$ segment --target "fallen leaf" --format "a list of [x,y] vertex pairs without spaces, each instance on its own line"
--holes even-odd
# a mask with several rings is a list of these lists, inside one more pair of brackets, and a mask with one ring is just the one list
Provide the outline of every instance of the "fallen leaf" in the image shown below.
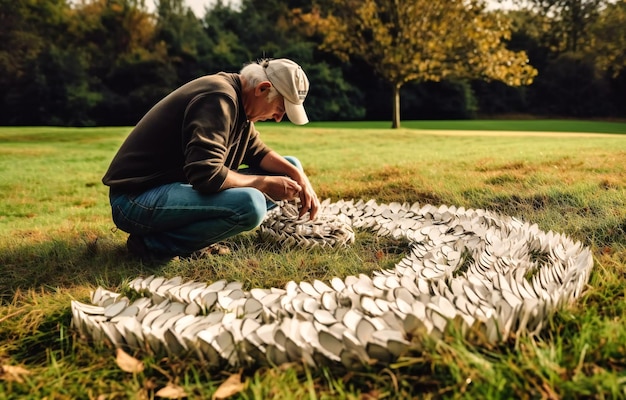
[[144,366],[143,362],[131,356],[118,347],[116,350],[116,363],[123,371],[131,373],[138,373],[144,371]]
[[238,374],[233,374],[220,385],[212,397],[213,400],[220,400],[225,399],[231,396],[240,392],[244,389],[244,385],[241,381],[241,373],[236,373]]
[[23,376],[26,375],[30,375],[31,373],[30,371],[20,366],[5,365],[0,367],[0,380],[9,381],[14,381],[20,383],[24,383]]
[[169,383],[167,385],[159,390],[154,394],[158,397],[172,399],[178,399],[187,397],[187,394],[182,387]]
[[381,394],[379,391],[375,390],[372,390],[368,393],[362,393],[359,398],[359,400],[375,400],[381,398]]
[[144,389],[149,390],[153,390],[157,388],[158,384],[156,383],[156,379],[153,377],[145,379],[143,385]]

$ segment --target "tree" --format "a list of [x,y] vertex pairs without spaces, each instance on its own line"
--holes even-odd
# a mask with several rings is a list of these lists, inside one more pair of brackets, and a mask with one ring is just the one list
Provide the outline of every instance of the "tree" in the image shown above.
[[185,83],[206,73],[206,65],[203,65],[203,54],[211,50],[210,41],[204,31],[202,22],[193,12],[190,8],[185,5],[183,0],[157,0],[157,9],[156,41],[166,44],[168,58],[175,68],[177,72],[179,84]]
[[626,1],[621,0],[603,10],[600,17],[592,27],[593,43],[591,47],[595,52],[594,60],[598,69],[604,72],[611,80],[611,92],[610,96],[611,102],[616,111],[615,114],[622,117],[626,116],[626,5]]
[[346,61],[352,56],[362,59],[393,87],[393,105],[392,128],[400,127],[400,89],[408,82],[439,81],[443,79],[477,78],[498,80],[514,86],[530,84],[537,71],[528,64],[527,55],[522,51],[514,52],[507,49],[504,41],[510,38],[510,22],[501,12],[486,13],[483,0],[326,0],[323,9],[319,7],[309,13],[299,15],[303,21],[324,35],[322,49],[329,51]]
[[610,100],[610,86],[608,81],[598,74],[592,60],[580,52],[561,53],[557,58],[550,61],[530,88],[529,97],[532,112],[539,115],[558,116],[568,116],[578,118],[589,118],[594,116],[607,117],[613,112]]
[[83,0],[73,8],[72,18],[65,36],[72,46],[88,52],[90,56],[91,72],[99,76],[106,75],[119,56],[150,48],[154,40],[155,25],[152,17],[145,9],[144,0]]
[[39,20],[34,8],[25,2],[17,2],[13,0],[0,0],[0,42],[0,88],[4,92],[9,84],[21,78],[25,73],[27,68],[37,57],[39,53],[45,46],[45,39],[32,24]]
[[606,8],[609,0],[512,0],[517,7],[532,11],[539,17],[549,21],[549,25],[542,32],[544,42],[550,43],[552,51],[558,54],[565,52],[575,52],[583,50],[590,45],[590,27],[598,18],[601,10]]
[[46,82],[46,77],[40,76],[43,72],[38,63],[45,59],[44,54],[49,52],[52,44],[63,47],[63,33],[67,25],[67,15],[68,7],[64,0],[25,0],[21,1],[7,0],[0,0],[0,109],[0,123],[7,124],[23,124],[28,122],[28,118],[39,118],[40,110],[45,106],[40,98],[36,96],[27,97],[24,93],[33,88],[39,82]]
[[601,12],[599,17],[591,27],[592,37],[592,43],[591,47],[595,54],[595,60],[599,69],[608,72],[611,77],[616,78],[621,72],[626,70],[626,1],[622,0],[614,4],[610,4]]
[[577,117],[606,116],[623,116],[626,111],[624,107],[624,78],[626,74],[626,57],[624,51],[626,44],[626,1],[536,0],[515,0],[519,9],[511,11],[507,14],[514,20],[513,37],[515,44],[525,48],[533,65],[539,70],[539,75],[527,93],[531,112],[535,113]]
[[256,25],[250,24],[252,28],[246,29],[245,26],[250,21],[245,21],[241,14],[241,10],[234,9],[227,5],[221,0],[217,0],[210,9],[207,9],[203,21],[204,31],[211,43],[204,56],[210,60],[210,68],[208,72],[231,71],[239,70],[243,63],[251,59],[251,55],[248,49],[255,47],[249,46],[241,39],[240,35],[244,33],[256,32]]
[[100,94],[101,100],[90,109],[95,123],[110,125],[122,125],[133,124],[157,101],[177,85],[176,72],[171,65],[165,45],[156,39],[156,18],[147,11],[144,0],[84,0],[74,6],[66,37],[76,53],[85,53],[88,60],[89,85]]
[[219,0],[206,13],[203,21],[207,35],[215,45],[209,50],[213,66],[222,70],[239,70],[245,63],[264,58],[289,58],[298,62],[303,68],[312,84],[306,100],[307,112],[311,120],[344,120],[359,119],[364,116],[364,109],[357,104],[361,92],[344,80],[341,68],[317,56],[317,47],[319,43],[308,38],[300,30],[300,26],[293,21],[291,10],[292,5],[301,6],[304,1],[262,0],[242,0],[239,8],[235,9],[225,5]]

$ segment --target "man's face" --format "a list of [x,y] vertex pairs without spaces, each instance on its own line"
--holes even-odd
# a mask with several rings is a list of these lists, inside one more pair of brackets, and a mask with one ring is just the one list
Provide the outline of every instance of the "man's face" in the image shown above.
[[259,117],[259,121],[269,120],[274,119],[277,123],[281,121],[285,114],[284,99],[279,93],[270,101],[267,97],[264,99],[265,103],[264,108],[264,113]]
[[281,121],[285,114],[284,99],[280,94],[277,94],[269,101],[271,84],[270,86],[268,81],[266,86],[262,84],[255,88],[254,94],[251,100],[246,107],[246,114],[248,119],[252,122],[271,120],[274,119],[277,123]]

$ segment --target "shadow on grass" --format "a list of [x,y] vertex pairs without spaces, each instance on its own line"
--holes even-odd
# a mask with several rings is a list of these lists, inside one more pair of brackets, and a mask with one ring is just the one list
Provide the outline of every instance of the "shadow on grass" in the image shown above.
[[19,245],[2,251],[0,255],[0,263],[3,269],[0,275],[0,305],[11,301],[17,291],[38,290],[51,291],[57,288],[70,288],[82,285],[116,287],[140,274],[156,274],[162,272],[165,264],[146,264],[132,257],[127,251],[124,244],[108,239],[81,239],[64,238],[48,240],[37,243]]
[[92,232],[85,232],[62,235],[58,238],[47,238],[35,243],[23,243],[5,248],[0,254],[0,265],[4,266],[0,277],[0,305],[10,303],[17,293],[32,290],[54,291],[60,288],[90,287],[95,289],[98,285],[113,290],[118,290],[126,283],[138,276],[156,275],[169,277],[179,276],[198,281],[213,281],[221,279],[240,281],[247,287],[282,286],[291,280],[329,279],[333,276],[354,275],[384,268],[392,268],[407,251],[407,243],[397,240],[382,238],[368,232],[360,232],[354,245],[344,248],[291,249],[281,245],[264,241],[253,231],[230,238],[225,243],[231,250],[232,254],[197,260],[181,259],[163,263],[145,263],[130,255],[125,246],[125,235],[98,235]]

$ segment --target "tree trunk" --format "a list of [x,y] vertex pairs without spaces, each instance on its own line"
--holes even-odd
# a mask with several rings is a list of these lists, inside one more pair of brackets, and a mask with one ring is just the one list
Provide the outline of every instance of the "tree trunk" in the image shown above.
[[400,92],[401,84],[394,84],[393,93],[393,106],[392,113],[393,111],[392,120],[392,129],[396,129],[400,127]]

